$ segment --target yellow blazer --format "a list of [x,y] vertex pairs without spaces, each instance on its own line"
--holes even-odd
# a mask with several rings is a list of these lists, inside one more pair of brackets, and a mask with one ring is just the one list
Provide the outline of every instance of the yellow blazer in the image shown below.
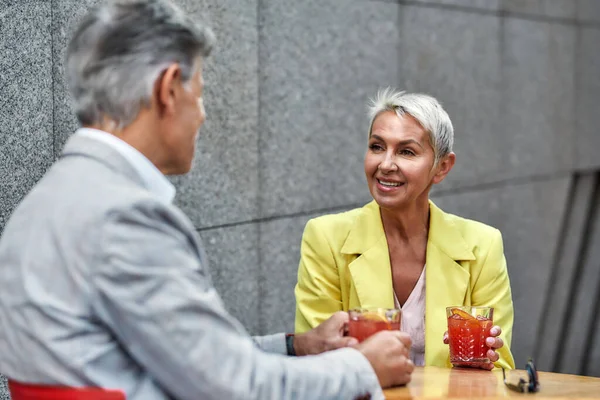
[[[394,298],[388,246],[381,219],[379,206],[374,201],[361,208],[338,214],[322,216],[308,221],[303,235],[297,285],[295,289],[296,305],[295,330],[300,333],[315,327],[337,311],[361,307],[368,308],[375,307],[394,308]],[[502,328],[501,336],[505,344],[499,351],[500,359],[495,365],[514,369],[514,361],[510,350],[513,320],[513,306],[510,286],[500,231],[481,223],[445,213],[430,201],[430,222],[426,256],[425,365],[450,367],[448,346],[443,343],[443,335],[447,328],[446,307],[455,305],[494,306],[494,323]]]

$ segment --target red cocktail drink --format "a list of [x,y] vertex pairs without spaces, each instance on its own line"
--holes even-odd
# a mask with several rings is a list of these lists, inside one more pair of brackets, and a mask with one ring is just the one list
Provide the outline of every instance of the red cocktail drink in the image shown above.
[[400,330],[401,309],[386,309],[381,308],[368,310],[362,309],[349,310],[348,332],[349,336],[356,338],[360,343],[370,336],[380,331],[389,330]]
[[486,338],[490,336],[490,331],[493,324],[493,308],[487,307],[478,307],[463,306],[459,307],[447,307],[450,360],[454,366],[471,366],[475,363],[489,362],[490,361],[487,355],[489,348],[486,344]]

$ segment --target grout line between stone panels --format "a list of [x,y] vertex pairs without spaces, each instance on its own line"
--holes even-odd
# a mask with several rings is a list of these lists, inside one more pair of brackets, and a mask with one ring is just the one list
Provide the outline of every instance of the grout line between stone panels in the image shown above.
[[573,26],[580,26],[600,28],[600,21],[583,21],[576,18],[556,17],[516,12],[499,9],[498,10],[467,6],[435,3],[425,3],[414,0],[367,0],[367,1],[397,4],[414,7],[438,9],[474,14],[494,16],[501,18],[510,18],[533,21],[554,23]]
[[[534,175],[527,177],[509,179],[458,188],[437,191],[431,195],[442,197],[454,194],[462,194],[485,190],[505,187],[510,186],[519,186],[531,183],[550,181],[556,179],[569,177],[572,171],[559,173],[542,175]],[[270,222],[282,219],[286,219],[307,216],[317,214],[337,212],[344,211],[349,209],[363,206],[366,202],[360,202],[356,203],[352,203],[336,206],[300,211],[292,213],[269,216],[221,224],[198,228],[195,228],[197,232],[209,231],[215,229],[228,228],[252,224]]]
[[[256,142],[257,150],[257,164],[258,168],[257,175],[257,194],[256,198],[258,215],[262,215],[263,211],[262,198],[261,194],[263,186],[263,168],[261,148],[260,143],[262,130],[261,128],[262,104],[260,95],[261,91],[261,81],[260,77],[261,65],[261,56],[260,52],[261,48],[261,14],[262,0],[257,0],[256,5],[256,21],[257,43],[256,53],[257,59],[257,68],[256,72],[257,76],[257,134]],[[267,333],[265,328],[266,324],[266,312],[263,312],[264,304],[264,300],[266,295],[265,278],[265,274],[263,266],[263,256],[261,243],[262,235],[260,224],[257,224],[257,282],[258,297],[257,301],[259,326],[258,327],[259,334],[265,335]]]
[[343,211],[352,208],[363,206],[366,203],[362,202],[360,203],[350,204],[319,209],[315,209],[287,214],[251,219],[252,220],[241,221],[211,226],[210,227],[196,228],[197,232],[210,231],[210,230],[226,228],[235,227],[253,224],[257,224],[292,218],[314,215],[315,214],[330,213]]
[[491,16],[502,16],[503,11],[499,10],[485,9],[483,8],[466,6],[446,4],[432,3],[424,3],[419,1],[411,0],[397,0],[397,3],[401,5],[414,7],[438,9],[459,12]]
[[519,186],[533,183],[549,181],[557,179],[570,177],[574,171],[570,170],[568,171],[559,171],[555,173],[547,174],[537,174],[524,177],[507,178],[478,184],[461,186],[456,188],[444,189],[439,190],[432,193],[432,197],[437,196],[443,197],[448,195],[469,193],[479,191],[505,187],[510,186]]

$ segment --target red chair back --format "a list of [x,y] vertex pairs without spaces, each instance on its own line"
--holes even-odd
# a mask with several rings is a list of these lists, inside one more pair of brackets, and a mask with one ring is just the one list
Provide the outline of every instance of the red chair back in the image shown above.
[[77,388],[58,386],[54,386],[35,384],[28,384],[8,379],[8,384],[10,395],[12,400],[126,400],[126,396],[122,391],[116,390],[107,390],[99,388]]

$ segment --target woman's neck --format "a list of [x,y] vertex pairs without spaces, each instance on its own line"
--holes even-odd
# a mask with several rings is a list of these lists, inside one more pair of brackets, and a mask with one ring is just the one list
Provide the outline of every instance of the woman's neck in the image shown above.
[[384,230],[388,239],[403,240],[401,241],[410,242],[416,239],[427,239],[429,227],[429,200],[413,204],[404,209],[397,210],[385,209],[381,208],[380,211]]

